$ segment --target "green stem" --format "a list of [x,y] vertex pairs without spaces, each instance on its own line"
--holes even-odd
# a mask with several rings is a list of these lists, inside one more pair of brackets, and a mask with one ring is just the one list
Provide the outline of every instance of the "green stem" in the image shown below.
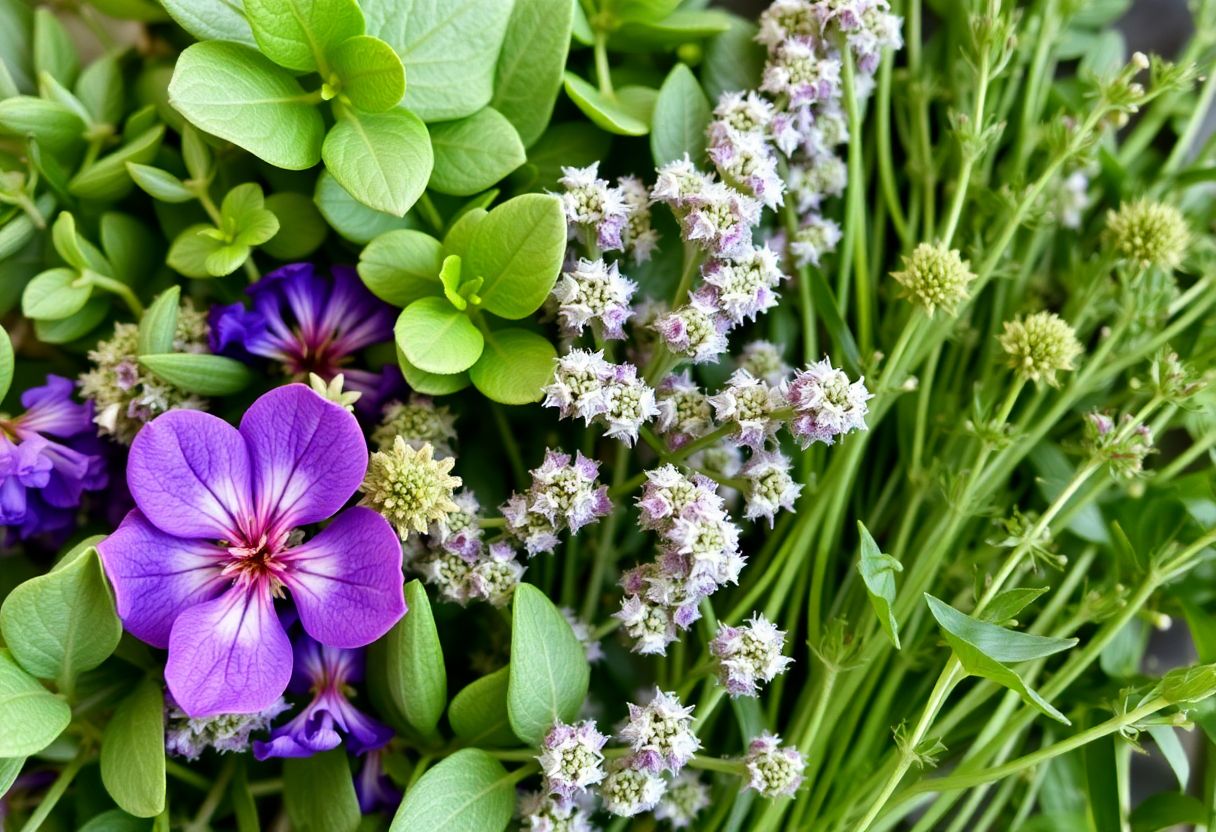
[[1176,172],[1186,160],[1196,137],[1206,121],[1206,117],[1216,91],[1216,72],[1209,72],[1198,99],[1189,109],[1190,115],[1184,132],[1176,141],[1170,154],[1161,170],[1162,179]]
[[510,465],[517,488],[522,490],[527,486],[529,479],[523,460],[520,448],[515,436],[511,429],[505,413],[502,406],[492,402],[490,406],[497,429]]
[[842,60],[842,86],[850,139],[848,146],[848,180],[845,236],[851,241],[853,260],[853,280],[856,294],[858,323],[858,345],[864,361],[873,346],[870,274],[866,250],[865,179],[862,168],[862,154],[863,150],[860,105],[855,90],[855,71],[851,49],[846,43],[841,50]]
[[228,785],[235,773],[238,757],[230,755],[226,759],[223,767],[211,787],[193,820],[184,828],[184,832],[207,832],[211,827],[211,819],[219,805],[226,795]]
[[[962,165],[949,211],[947,221],[940,239],[945,247],[950,247],[959,222],[966,197],[972,171],[977,158],[976,149],[964,145]],[[973,116],[972,128],[977,136],[982,135],[985,112],[985,104],[989,81],[989,53],[985,46],[979,67],[979,82]]]
[[743,764],[740,760],[722,759],[699,755],[694,755],[688,764],[690,768],[737,775],[742,775],[745,769]]
[[21,832],[36,832],[48,818],[82,767],[93,756],[87,748],[82,748],[77,754],[65,767],[42,798],[36,809],[21,828]]
[[606,45],[607,33],[598,30],[595,32],[593,46],[596,74],[599,91],[604,95],[610,98],[616,98],[611,78]]
[[135,294],[131,287],[121,281],[92,272],[88,272],[88,278],[90,283],[95,286],[111,292],[122,298],[137,319],[143,315],[144,307]]
[[[613,558],[615,534],[621,511],[619,507],[615,507],[604,520],[592,565],[592,572],[586,587],[586,595],[581,613],[581,620],[590,622],[594,620],[599,602],[600,590],[610,562]],[[618,489],[624,483],[629,467],[630,456],[624,443],[616,443],[611,489]]]

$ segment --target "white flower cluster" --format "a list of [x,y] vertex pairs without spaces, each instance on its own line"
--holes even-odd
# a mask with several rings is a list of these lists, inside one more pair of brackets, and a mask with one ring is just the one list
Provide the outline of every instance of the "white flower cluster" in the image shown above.
[[557,408],[561,418],[580,418],[588,425],[594,422],[605,424],[607,436],[632,444],[636,442],[640,428],[658,414],[654,390],[638,377],[637,366],[628,363],[613,364],[605,360],[603,352],[574,349],[556,360],[553,380],[544,387],[544,406]]

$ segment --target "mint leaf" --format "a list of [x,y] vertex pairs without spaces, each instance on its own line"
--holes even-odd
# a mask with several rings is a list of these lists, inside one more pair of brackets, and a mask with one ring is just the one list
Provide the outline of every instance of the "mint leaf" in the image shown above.
[[280,66],[299,72],[323,72],[327,69],[325,56],[329,49],[347,39],[363,33],[364,23],[361,11],[355,0],[244,0],[245,13],[260,51]]
[[71,721],[71,710],[64,700],[51,694],[15,662],[8,650],[0,648],[0,727],[0,758],[25,757],[40,752],[53,742]]
[[471,383],[467,372],[462,372],[451,374],[444,374],[432,373],[421,369],[410,363],[398,345],[396,352],[399,366],[410,388],[420,393],[432,396],[449,395],[467,387]]
[[166,261],[169,266],[184,276],[196,278],[206,278],[225,274],[217,275],[208,270],[208,260],[216,252],[223,248],[225,244],[208,233],[217,231],[214,227],[205,223],[190,226],[180,233],[171,244]]
[[293,829],[299,832],[353,832],[359,826],[360,812],[346,753],[341,747],[308,757],[286,759],[283,766],[284,804]]
[[166,795],[164,716],[164,697],[160,684],[151,679],[144,679],[116,708],[103,733],[100,757],[100,767],[102,782],[115,803],[129,814],[145,818],[154,817],[164,811]]
[[649,132],[658,92],[652,88],[637,86],[622,87],[611,97],[604,94],[585,80],[570,72],[564,74],[564,84],[567,95],[594,124],[611,133],[632,136],[641,136]]
[[169,353],[140,356],[140,362],[162,380],[185,391],[205,396],[217,396],[230,395],[243,389],[252,379],[252,374],[244,364],[226,357],[207,354],[185,353]]
[[427,771],[409,790],[392,820],[389,832],[411,832],[416,829],[431,832],[501,832],[510,822],[515,806],[515,792],[514,779],[499,762],[484,751],[466,748],[454,753]]
[[710,104],[691,70],[685,64],[677,64],[668,75],[660,89],[655,106],[650,138],[653,159],[658,166],[680,158],[686,153],[695,163],[705,157],[706,129],[711,117]]
[[537,746],[556,721],[570,722],[575,718],[586,696],[589,682],[589,668],[584,649],[566,619],[543,592],[531,584],[521,583],[516,588],[512,605],[511,655],[508,694],[508,708],[511,725],[516,735],[532,746]]
[[161,293],[146,310],[139,324],[138,339],[138,351],[140,355],[167,353],[172,351],[180,309],[180,287],[172,286]]
[[266,197],[264,207],[278,219],[279,231],[272,237],[259,245],[262,251],[281,260],[292,260],[306,257],[318,248],[324,241],[329,229],[313,201],[306,195],[289,191],[282,191]]
[[430,188],[443,193],[464,196],[478,193],[495,184],[525,162],[526,156],[523,144],[511,123],[501,114],[491,107],[487,107],[463,119],[431,125],[430,133],[434,157],[434,166],[430,179]]
[[507,707],[507,694],[509,682],[509,667],[504,667],[469,684],[454,696],[448,708],[448,719],[453,731],[466,745],[477,747],[511,746],[518,743],[510,724]]
[[356,107],[367,112],[384,112],[400,103],[406,87],[405,71],[400,59],[390,46],[382,40],[368,35],[360,35],[346,39],[332,49],[329,55],[333,70],[341,83],[341,93]]
[[566,0],[515,0],[507,26],[497,64],[491,105],[513,124],[524,146],[529,146],[539,138],[550,120],[560,88],[569,45],[574,5]]
[[43,272],[35,277],[26,286],[22,294],[22,312],[26,317],[37,320],[62,320],[78,312],[89,299],[92,293],[92,286],[88,284],[77,285],[78,273],[72,269],[58,268]]
[[0,402],[6,397],[12,383],[15,364],[14,353],[10,337],[5,329],[0,325]]
[[387,232],[375,238],[363,250],[357,267],[358,273],[369,290],[385,301],[395,306],[404,307],[421,298],[435,295],[442,291],[439,275],[444,259],[444,247],[439,241],[420,231],[405,229]]
[[191,45],[179,56],[169,88],[169,99],[172,106],[200,129],[236,144],[267,162],[281,168],[300,170],[314,166],[319,159],[324,133],[324,124],[310,97],[289,73],[249,47],[234,43],[211,41]]
[[98,200],[116,200],[127,194],[132,188],[132,180],[126,168],[127,162],[146,163],[152,160],[160,146],[165,130],[165,125],[156,125],[118,149],[84,168],[69,181],[68,190],[75,196],[85,199]]
[[483,335],[466,315],[454,308],[444,297],[427,297],[414,302],[404,309],[399,317],[394,330],[397,344],[412,365],[431,373],[450,374],[462,372],[472,366],[480,356],[484,345]]
[[863,579],[871,604],[883,630],[897,650],[901,648],[898,632],[898,626],[893,610],[896,594],[895,573],[903,571],[902,563],[890,555],[882,553],[874,539],[864,525],[858,520],[858,529],[861,540],[858,569]]
[[565,217],[559,198],[551,195],[527,194],[509,200],[493,209],[479,222],[470,242],[466,266],[468,275],[482,277],[485,281],[480,292],[484,308],[503,318],[518,319],[528,316],[540,307],[556,282],[564,258],[567,235]]
[[250,26],[243,13],[242,0],[159,0],[174,21],[198,40],[234,41],[251,46],[256,45]]
[[409,725],[425,735],[434,733],[447,703],[447,687],[444,657],[425,588],[416,578],[405,585],[405,595],[408,612],[377,644],[376,655],[386,666],[387,691],[392,702]]
[[168,172],[155,167],[128,161],[126,164],[127,172],[138,187],[159,201],[171,203],[181,203],[193,200],[195,196],[179,178]]
[[403,104],[427,122],[459,118],[472,114],[490,102],[497,59],[511,11],[511,4],[502,0],[362,0],[369,33],[387,41],[402,58],[408,83]]
[[325,138],[322,153],[326,167],[342,187],[358,200],[371,208],[398,216],[404,215],[424,191],[432,170],[433,156],[426,127],[413,113],[399,108],[376,114],[363,113],[348,107],[342,109],[340,118]]
[[322,171],[317,179],[314,201],[322,215],[331,227],[346,239],[359,244],[366,244],[376,237],[391,230],[407,228],[416,224],[411,216],[402,217],[375,210],[358,201],[327,171]]
[[0,101],[0,131],[20,137],[32,137],[51,151],[60,151],[80,141],[86,129],[85,121],[72,109],[58,102],[30,96],[18,96]]
[[481,356],[468,372],[475,387],[489,398],[502,404],[520,405],[538,401],[542,398],[541,388],[552,379],[556,349],[547,339],[532,331],[516,328],[491,331],[485,337],[485,346]]
[[235,246],[256,246],[274,237],[279,229],[278,220],[273,213],[264,208],[265,202],[261,186],[256,183],[244,183],[231,189],[225,196],[220,209],[225,231]]
[[753,89],[759,86],[766,57],[765,48],[755,40],[758,28],[754,22],[729,14],[729,26],[727,30],[708,40],[705,47],[705,57],[701,67],[702,82],[709,99],[716,101],[723,92]]

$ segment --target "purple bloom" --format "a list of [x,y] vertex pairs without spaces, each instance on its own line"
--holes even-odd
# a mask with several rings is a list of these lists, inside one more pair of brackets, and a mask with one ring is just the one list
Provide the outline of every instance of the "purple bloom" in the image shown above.
[[26,412],[12,418],[0,415],[0,525],[17,527],[21,538],[67,527],[71,524],[84,492],[104,488],[108,480],[100,442],[96,436],[91,403],[77,403],[72,400],[73,383],[70,379],[48,374],[45,385],[26,390],[20,398]]
[[365,754],[363,765],[354,781],[355,789],[361,812],[366,815],[381,809],[395,809],[401,802],[402,794],[385,772],[383,760],[384,749],[377,749]]
[[326,276],[309,263],[296,263],[275,270],[247,288],[253,302],[251,309],[239,304],[213,307],[210,318],[211,348],[214,353],[265,357],[280,364],[293,380],[306,381],[309,373],[315,373],[327,382],[341,372],[345,377],[345,388],[363,393],[357,405],[362,413],[378,413],[380,406],[398,393],[403,381],[394,366],[377,372],[347,367],[348,360],[362,348],[391,340],[395,311],[369,292],[351,267],[334,266]]
[[138,434],[129,454],[127,481],[137,506],[98,548],[115,592],[119,615],[132,635],[169,652],[165,678],[176,701],[190,717],[262,711],[283,693],[292,674],[292,649],[273,603],[289,589],[304,630],[324,645],[350,648],[363,646],[380,637],[404,614],[400,543],[389,523],[370,509],[355,507],[342,512],[322,531],[304,543],[297,529],[333,517],[361,485],[369,454],[354,416],[301,384],[271,390],[251,405],[237,429],[214,416],[194,411],[172,411],[153,420]]
[[271,731],[269,742],[254,742],[254,757],[260,760],[276,757],[305,757],[337,747],[342,743],[342,734],[346,735],[348,748],[357,755],[383,747],[393,736],[392,729],[363,714],[349,700],[353,685],[363,678],[364,651],[326,646],[305,635],[295,640],[293,676],[289,689],[297,693],[312,692],[313,699],[294,718]]

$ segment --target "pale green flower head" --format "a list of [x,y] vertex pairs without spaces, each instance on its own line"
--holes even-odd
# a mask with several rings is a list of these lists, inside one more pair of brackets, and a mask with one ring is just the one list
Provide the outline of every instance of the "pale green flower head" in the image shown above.
[[1083,349],[1070,325],[1054,313],[1042,311],[1004,323],[1004,331],[999,338],[1001,346],[1007,355],[1010,366],[1026,381],[1043,381],[1052,386],[1058,386],[1056,372],[1073,370],[1075,359],[1082,353]]
[[904,295],[931,315],[940,307],[949,315],[956,315],[958,305],[969,298],[968,285],[977,277],[971,271],[969,262],[961,258],[958,250],[949,249],[942,243],[921,243],[909,254],[904,256],[904,269],[890,275],[903,286]]
[[364,496],[360,504],[371,508],[386,518],[404,540],[411,531],[425,533],[432,521],[439,521],[460,508],[453,499],[455,489],[462,484],[461,478],[450,475],[455,459],[434,460],[432,445],[424,444],[420,450],[412,447],[399,435],[390,449],[376,452],[371,455],[362,489]]
[[1185,218],[1177,208],[1171,205],[1146,199],[1142,199],[1121,204],[1119,209],[1108,212],[1106,234],[1116,253],[1122,258],[1145,268],[1155,265],[1171,270],[1175,269],[1181,264],[1191,239],[1191,234]]

